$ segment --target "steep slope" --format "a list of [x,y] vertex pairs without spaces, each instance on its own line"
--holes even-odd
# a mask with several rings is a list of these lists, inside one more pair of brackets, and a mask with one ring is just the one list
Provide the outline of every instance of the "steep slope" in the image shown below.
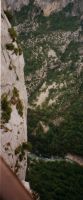
[[35,0],[35,4],[42,8],[43,11],[45,16],[49,16],[50,14],[54,12],[59,11],[64,8],[69,4],[71,5],[74,4],[73,10],[72,11],[73,16],[74,15],[79,12],[79,9],[82,13],[83,11],[83,1],[81,0],[47,0],[49,1],[45,0],[41,1],[42,0]]
[[2,108],[1,115],[1,154],[15,173],[17,174],[19,178],[24,180],[25,178],[26,169],[27,165],[27,150],[26,152],[27,146],[27,94],[24,79],[24,71],[23,73],[24,67],[24,60],[22,50],[19,44],[16,42],[17,38],[16,32],[9,22],[4,12],[3,7],[4,5],[4,10],[6,7],[5,0],[2,5],[1,20],[2,29],[1,30],[1,104]]
[[13,10],[16,10],[18,11],[23,7],[21,6],[28,5],[29,1],[30,0],[6,0],[7,6]]
[[39,8],[40,6],[43,11],[45,16],[49,16],[52,12],[61,10],[61,9],[65,7],[68,3],[73,2],[73,0],[72,1],[70,0],[47,0],[49,1],[45,0],[41,1],[42,0],[35,0],[35,4],[39,6]]
[[33,145],[33,152],[39,155],[48,156],[63,156],[68,153],[77,154],[83,156],[83,115],[83,96],[82,92],[83,88],[83,49],[82,45],[83,39],[83,27],[82,12],[79,8],[82,2],[83,1],[74,1],[74,4],[70,3],[65,6],[62,10],[58,12],[54,12],[50,15],[46,17],[44,15],[41,8],[35,4],[31,2],[28,6],[23,7],[21,11],[15,14],[15,19],[14,23],[16,26],[19,35],[18,39],[20,40],[23,47],[25,60],[26,63],[25,68],[25,76],[27,88],[29,99],[28,120],[29,124],[28,128],[29,138]]
[[74,4],[74,7],[72,13],[74,15],[78,12],[79,14],[79,9],[82,13],[83,11],[83,1],[81,0],[6,0],[7,6],[10,9],[20,11],[23,6],[27,6],[29,3],[33,3],[34,1],[34,5],[35,5],[41,8],[42,9],[45,16],[49,16],[50,14],[54,12],[59,11],[69,4],[70,2],[70,4]]

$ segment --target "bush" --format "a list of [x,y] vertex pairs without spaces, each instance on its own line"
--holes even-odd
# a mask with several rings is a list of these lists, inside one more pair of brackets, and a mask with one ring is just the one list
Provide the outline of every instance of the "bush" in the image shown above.
[[16,87],[14,87],[13,92],[12,99],[11,97],[11,102],[14,106],[17,102],[19,97],[19,92]]
[[32,190],[38,193],[40,197],[40,200],[75,200],[82,200],[83,198],[83,167],[78,165],[77,164],[63,161],[47,162],[37,161],[39,162],[32,162],[30,166],[28,171],[27,169],[26,179],[30,184]]
[[22,118],[23,115],[23,105],[20,99],[18,99],[16,106],[18,113]]
[[14,48],[14,52],[17,56],[18,55],[19,49],[18,48]]
[[31,143],[30,142],[26,143],[28,142],[23,142],[22,146],[24,150],[26,150],[31,151],[32,147]]
[[15,155],[19,154],[20,153],[24,155],[24,151],[30,150],[32,145],[31,146],[30,142],[23,142],[22,144],[18,146],[15,150]]
[[62,54],[61,59],[62,62],[66,62],[70,60],[73,60],[71,61],[75,62],[79,59],[79,55],[78,48],[79,46],[77,42],[73,41],[71,41],[67,47],[64,53]]
[[10,35],[13,40],[14,42],[17,37],[17,34],[14,28],[15,27],[12,27],[8,29],[8,31]]
[[18,45],[18,49],[19,55],[22,55],[23,51],[20,45]]
[[7,43],[6,45],[6,49],[10,50],[10,51],[14,50],[14,45],[11,43]]
[[9,66],[9,70],[12,70],[12,65],[10,64]]
[[19,160],[22,161],[24,157],[25,153],[25,151],[28,151],[29,150],[30,152],[31,146],[29,142],[27,143],[28,142],[23,142],[22,144],[18,146],[15,150],[15,155],[19,154]]
[[22,53],[22,48],[18,46],[17,48],[11,43],[7,43],[6,45],[6,49],[7,49],[11,51],[13,50],[16,55],[18,55],[18,52],[20,56]]
[[19,145],[15,150],[15,155],[19,154],[21,151],[21,145]]
[[18,97],[19,97],[19,92],[16,87],[14,87],[13,92],[13,98]]
[[5,10],[4,12],[10,22],[12,21],[13,16],[10,10]]
[[3,95],[1,101],[2,115],[2,121],[6,123],[8,122],[11,116],[11,114],[12,110],[10,106],[10,102],[8,100],[6,94],[4,97]]
[[22,49],[19,45],[18,48],[14,48],[14,52],[17,56],[18,54],[19,52],[19,55],[22,55]]

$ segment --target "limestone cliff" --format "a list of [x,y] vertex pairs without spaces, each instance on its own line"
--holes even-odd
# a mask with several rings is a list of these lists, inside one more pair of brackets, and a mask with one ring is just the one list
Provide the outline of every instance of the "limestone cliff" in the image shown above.
[[8,8],[12,8],[12,10],[15,10],[20,11],[23,6],[27,6],[30,2],[34,2],[34,4],[40,7],[43,11],[45,16],[49,16],[52,12],[56,12],[62,9],[70,3],[71,4],[72,2],[74,6],[73,9],[73,13],[71,14],[75,15],[78,11],[79,13],[79,8],[82,13],[83,11],[83,1],[81,0],[6,0],[7,6]]
[[64,7],[69,3],[72,1],[70,0],[48,0],[50,1],[42,0],[44,1],[39,0],[35,0],[35,3],[39,5],[43,10],[45,16],[49,16],[53,11],[58,11],[62,9]]
[[73,13],[71,14],[76,15],[77,13],[78,11],[79,13],[79,9],[82,13],[83,11],[83,1],[81,0],[41,0],[43,1],[39,0],[35,0],[35,4],[42,8],[43,11],[45,16],[49,16],[52,12],[56,12],[63,9],[65,7],[69,4],[72,4],[72,2],[74,6],[73,7]]
[[[19,44],[17,44],[16,39],[16,33],[14,29],[9,22],[2,8],[1,17],[1,23],[2,27],[1,32],[1,89],[2,87],[1,94],[1,98],[2,110],[1,115],[2,113],[1,124],[1,153],[4,158],[10,166],[14,172],[18,175],[19,178],[23,180],[25,179],[25,175],[27,164],[27,150],[26,152],[27,146],[27,120],[26,122],[27,116],[27,96],[26,89],[24,81],[24,75],[23,71],[24,65],[24,60],[22,50]],[[5,2],[3,1],[2,7],[6,8]]]

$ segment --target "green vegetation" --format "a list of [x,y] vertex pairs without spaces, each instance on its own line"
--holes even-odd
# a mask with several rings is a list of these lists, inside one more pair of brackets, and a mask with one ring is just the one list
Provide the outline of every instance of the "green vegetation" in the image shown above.
[[13,16],[11,11],[10,10],[6,10],[4,11],[9,21],[12,22]]
[[79,25],[79,19],[78,17],[66,16],[64,12],[65,11],[61,11],[57,13],[54,13],[48,17],[44,17],[43,15],[38,16],[38,20],[39,26],[35,33],[33,34],[37,35],[42,34],[47,34],[45,33],[50,32],[58,30],[71,31],[76,31],[74,30],[78,29]]
[[28,47],[26,51],[24,48],[24,53],[26,65],[27,66],[28,66],[28,70],[26,66],[25,69],[25,74],[33,73],[37,70],[42,68],[40,67],[42,67],[44,58],[40,55],[40,56],[36,58],[35,54],[34,56],[35,48],[31,50],[30,50]]
[[13,93],[13,98],[18,97],[19,97],[19,92],[17,88],[15,87],[14,86]]
[[18,155],[19,153],[19,160],[22,161],[25,155],[25,151],[30,151],[31,150],[31,146],[30,142],[26,143],[28,142],[23,142],[22,144],[18,146],[15,150],[15,155]]
[[14,52],[17,56],[19,52],[18,48],[14,48]]
[[22,148],[21,145],[19,146],[15,149],[15,155],[19,154],[20,153]]
[[18,49],[19,55],[22,55],[23,51],[21,45],[18,44]]
[[29,20],[32,19],[32,14],[34,10],[35,12],[38,11],[37,7],[34,5],[33,4],[30,0],[30,2],[28,6],[21,7],[23,8],[18,12],[15,12],[14,15],[12,22],[13,24],[17,24],[16,25],[24,22],[24,20],[29,18]]
[[78,61],[79,57],[79,53],[78,49],[79,45],[77,42],[73,41],[71,41],[67,47],[65,51],[62,55],[61,57],[61,61],[65,62],[69,61],[69,60],[74,62]]
[[22,148],[25,150],[31,151],[32,147],[31,143],[29,141],[28,143],[24,142],[22,144]]
[[11,51],[14,50],[14,45],[11,43],[7,43],[6,46],[7,49]]
[[19,98],[19,92],[15,86],[12,92],[11,102],[13,105],[17,104],[17,102]]
[[16,110],[17,108],[18,113],[22,118],[23,114],[23,104],[19,97],[19,92],[17,88],[15,86],[12,93],[11,103],[15,105],[16,105]]
[[[50,157],[54,156],[56,158],[60,157],[64,158],[68,153],[83,156],[83,108],[83,96],[82,92],[83,88],[82,79],[83,79],[83,75],[81,71],[78,74],[78,69],[80,65],[79,45],[76,38],[73,33],[74,31],[78,30],[80,23],[80,16],[71,16],[73,5],[73,3],[68,4],[63,10],[57,13],[53,13],[47,17],[43,16],[43,12],[31,2],[28,6],[23,7],[20,12],[15,12],[15,18],[14,25],[22,24],[22,32],[21,29],[18,37],[18,41],[20,41],[23,49],[25,61],[25,76],[31,74],[31,77],[28,76],[27,87],[30,92],[29,101],[29,105],[31,106],[28,110],[28,136],[29,140],[32,145],[31,153],[33,153],[41,157]],[[83,168],[79,166],[74,163],[65,162],[61,161],[53,162],[44,162],[40,161],[36,162],[33,158],[30,163],[29,171],[27,171],[27,175],[26,180],[30,182],[31,188],[39,194],[41,200],[82,200],[83,196]],[[49,89],[49,94],[47,100],[40,106],[36,107],[37,103],[37,98],[41,92],[41,87],[44,82],[46,82],[46,88],[55,82],[58,87]],[[23,159],[24,150],[22,150],[23,148],[28,149],[27,144],[23,144],[17,151],[20,161]],[[54,50],[58,58],[58,62],[56,63],[54,58],[48,58],[48,50]],[[46,76],[39,77],[40,71],[38,75],[36,75],[35,71],[40,69],[45,67]],[[49,105],[50,99],[57,99],[54,103]],[[70,41],[64,53],[62,53],[68,41]],[[45,132],[43,125],[46,125],[48,128],[47,132]]]
[[[83,78],[77,74],[78,69],[77,62],[80,61],[79,49],[79,45],[73,34],[69,34],[68,31],[71,31],[72,33],[78,29],[80,24],[80,20],[79,16],[72,16],[71,14],[73,6],[73,3],[69,3],[61,12],[53,13],[47,17],[44,16],[42,11],[31,2],[28,6],[23,7],[20,12],[15,12],[15,18],[14,25],[22,24],[22,31],[19,32],[18,40],[21,41],[25,59],[25,75],[32,75],[31,81],[27,81],[28,89],[32,88],[28,103],[34,107],[38,96],[40,92],[41,83],[38,82],[39,85],[33,89],[32,85],[36,85],[37,81],[39,81],[39,77],[35,75],[36,70],[40,69],[45,66],[47,71],[46,77],[41,82],[46,81],[47,86],[55,82],[59,85],[64,84],[65,86],[61,88],[59,87],[55,89],[50,89],[48,97],[42,106],[42,108],[28,109],[28,129],[29,139],[33,146],[32,151],[39,155],[48,156],[48,157],[54,155],[63,156],[68,153],[75,153],[83,156],[83,138],[82,134],[83,130],[83,124],[82,120],[83,116],[82,107],[82,96],[81,92],[83,88],[81,83]],[[59,63],[55,63],[53,58],[48,58],[48,53],[49,49],[53,49],[56,53],[58,58]],[[56,104],[49,106],[48,104],[49,100],[58,96],[59,94],[59,97]],[[49,131],[45,134],[40,122],[42,122],[49,127]],[[70,41],[64,53],[62,53],[63,48],[68,40]],[[64,120],[57,126],[55,123],[60,117]],[[52,64],[55,68],[51,69]],[[47,62],[47,68],[45,63]]]
[[26,180],[29,181],[31,188],[39,194],[40,198],[40,200],[62,200],[82,200],[83,198],[83,168],[73,163],[65,162],[61,161],[51,162],[45,162],[39,161],[41,162],[35,162],[30,165],[29,171],[27,171],[27,175]]
[[15,51],[13,52],[17,55],[19,55],[17,54],[22,55],[22,49],[20,45],[19,44],[16,48],[13,43],[7,43],[6,45],[6,49],[10,50],[11,51]]
[[22,101],[18,98],[16,105],[16,110],[17,108],[18,113],[22,118],[23,114],[23,105]]
[[12,110],[10,102],[8,99],[7,95],[4,94],[3,96],[2,94],[1,101],[2,114],[1,119],[2,117],[2,122],[7,123],[8,123],[9,119],[10,119]]
[[69,30],[73,31],[77,29],[79,25],[79,17],[72,16],[70,15],[66,15],[66,11],[67,12],[71,13],[73,6],[73,4],[71,3],[69,4],[61,11],[60,12],[51,14],[49,17],[46,17],[44,16],[42,11],[41,10],[39,15],[38,12],[39,8],[38,8],[31,2],[28,6],[24,6],[21,10],[21,11],[17,12],[16,11],[14,16],[15,20],[14,22],[16,25],[20,23],[23,23],[25,19],[33,20],[33,13],[32,15],[33,11],[35,13],[34,22],[36,22],[37,21],[39,25],[38,29],[35,31],[34,32],[35,35],[45,33],[45,34],[50,31],[55,31],[60,29],[63,30],[67,31]]
[[[44,16],[42,11],[31,2],[30,3],[28,6],[24,6],[19,12],[15,12],[14,17],[15,20],[13,22],[14,25],[18,25],[19,23],[23,24],[24,28],[24,31],[23,28],[19,35],[17,40],[22,41],[22,46],[24,54],[25,62],[25,75],[27,75],[31,73],[34,73],[36,70],[41,68],[46,57],[46,54],[43,49],[43,53],[41,56],[37,50],[37,46],[39,50],[39,47],[43,45],[44,45],[45,48],[47,43],[48,45],[48,41],[44,41],[42,45],[41,43],[33,47],[29,47],[28,40],[30,38],[32,40],[31,38],[33,38],[35,42],[37,38],[40,37],[39,40],[49,34],[56,32],[57,30],[64,31],[74,31],[78,29],[80,22],[79,17],[73,16],[72,16],[66,12],[71,13],[73,6],[73,4],[71,3],[66,6],[63,10],[57,13],[54,13],[47,17]],[[71,60],[75,60],[78,58],[77,53],[76,54],[74,50],[73,52],[72,50],[72,55],[69,57],[73,59]],[[33,28],[33,27],[34,23],[36,27],[34,31]],[[38,53],[38,58],[34,53],[34,52]],[[62,55],[62,57],[65,57],[65,55]],[[34,16],[33,18],[33,14],[34,12]],[[28,31],[27,33],[27,29],[28,27]],[[56,51],[60,53],[58,50]],[[56,45],[55,48],[57,49]],[[49,42],[50,44],[50,39]],[[53,41],[52,44],[54,43]],[[74,52],[74,55],[73,53]]]
[[[83,156],[83,120],[82,99],[83,97],[81,93],[80,92],[79,90],[80,96],[74,94],[72,95],[71,96],[70,103],[71,101],[69,108],[68,106],[66,111],[66,106],[69,101],[69,92],[68,94],[64,94],[65,101],[64,101],[62,106],[61,107],[61,111],[59,104],[55,105],[56,106],[47,107],[40,109],[39,108],[35,110],[28,110],[28,131],[29,139],[32,144],[32,152],[36,153],[37,155],[41,155],[47,157],[49,157],[53,155],[56,156],[63,156],[68,153],[71,152],[69,153],[77,154]],[[44,122],[49,127],[49,131],[45,135],[44,131],[40,125],[40,121]],[[57,126],[53,123],[58,117],[62,117],[64,120]],[[63,101],[62,96],[60,102]],[[36,130],[36,135],[35,133]]]
[[64,11],[70,13],[71,14],[73,7],[74,3],[73,5],[73,2],[71,2],[64,8],[63,9]]
[[8,29],[8,31],[10,35],[14,42],[16,40],[17,36],[16,29],[15,31],[14,27],[12,27]]
[[17,173],[20,168],[20,166],[18,160],[16,160],[15,169],[15,173]]
[[22,55],[23,52],[21,46],[19,44],[17,48],[14,48],[14,52],[16,55],[20,54],[18,55]]

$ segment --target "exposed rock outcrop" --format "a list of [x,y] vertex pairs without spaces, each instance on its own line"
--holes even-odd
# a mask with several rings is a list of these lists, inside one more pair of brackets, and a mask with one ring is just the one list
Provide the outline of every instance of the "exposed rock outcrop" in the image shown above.
[[[16,41],[16,35],[15,31],[11,26],[4,12],[2,7],[1,20],[2,25],[1,38],[1,67],[2,65],[1,72],[1,89],[2,87],[1,94],[2,111],[1,126],[1,154],[6,161],[12,169],[18,176],[20,179],[24,180],[25,178],[26,169],[27,165],[27,150],[26,152],[27,141],[27,94],[25,85],[24,80],[24,75],[23,71],[24,65],[24,60],[22,51]],[[5,2],[3,2],[2,6],[5,6],[6,6]]]
[[19,11],[20,10],[22,6],[28,5],[29,1],[30,0],[6,0],[7,4],[7,6],[13,8],[11,9]]
[[34,2],[34,4],[40,7],[43,11],[45,16],[49,16],[52,12],[56,12],[59,11],[65,7],[70,3],[73,3],[74,7],[73,5],[73,13],[71,14],[76,15],[76,13],[79,13],[79,10],[82,14],[83,12],[83,1],[81,0],[6,0],[7,6],[8,8],[12,8],[12,10],[15,10],[20,11],[20,10],[23,6],[27,6],[30,2]]
[[70,3],[70,0],[48,0],[50,1],[42,0],[44,1],[39,0],[35,0],[35,3],[39,5],[43,10],[45,16],[49,16],[53,11],[58,11],[62,9],[64,7],[69,3]]

